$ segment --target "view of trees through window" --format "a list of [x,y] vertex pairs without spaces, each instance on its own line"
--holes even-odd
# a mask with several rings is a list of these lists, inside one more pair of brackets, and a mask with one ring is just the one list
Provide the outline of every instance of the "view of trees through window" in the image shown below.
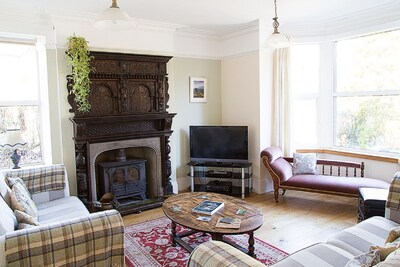
[[10,157],[14,150],[14,148],[5,144],[9,143],[7,132],[10,129],[20,129],[21,136],[26,145],[18,149],[21,156],[20,165],[34,164],[42,162],[42,158],[40,116],[40,109],[39,86],[37,53],[35,44],[31,44],[10,42],[2,42],[0,39],[0,71],[2,74],[2,84],[0,87],[0,95],[2,96],[0,100],[0,146],[0,168],[9,168],[13,166]]
[[398,47],[400,40],[400,30],[397,30],[336,42],[336,90],[334,94],[335,137],[334,144],[339,147],[349,148],[364,149],[393,153],[400,153],[400,69],[400,51]]

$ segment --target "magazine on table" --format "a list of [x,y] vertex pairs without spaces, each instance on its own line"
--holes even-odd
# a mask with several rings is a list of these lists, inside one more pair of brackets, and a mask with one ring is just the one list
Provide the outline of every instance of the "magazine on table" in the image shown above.
[[224,203],[223,202],[219,202],[207,200],[205,200],[194,208],[192,210],[193,212],[202,214],[211,215],[218,211],[219,210],[223,207],[224,207]]

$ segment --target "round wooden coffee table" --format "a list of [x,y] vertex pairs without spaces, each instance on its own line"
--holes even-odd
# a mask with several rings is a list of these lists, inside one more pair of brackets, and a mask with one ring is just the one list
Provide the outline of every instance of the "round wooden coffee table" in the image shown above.
[[[263,216],[258,209],[241,199],[221,194],[201,192],[193,192],[191,193],[184,193],[171,196],[164,201],[162,208],[165,214],[171,221],[171,241],[174,245],[179,244],[190,252],[194,249],[191,246],[182,240],[183,237],[191,235],[198,232],[209,233],[213,240],[218,240],[226,242],[236,247],[254,257],[254,231],[258,229],[263,223]],[[224,202],[224,207],[212,215],[212,220],[208,222],[196,220],[200,216],[208,216],[192,212],[193,208],[205,200],[208,200],[220,202]],[[219,228],[215,227],[217,220],[222,217],[228,217],[241,219],[240,229]],[[248,248],[243,248],[224,239],[224,235],[230,235],[245,234],[249,234],[248,244]],[[176,228],[176,223],[191,230],[180,233],[177,233]],[[244,209],[248,211],[244,215],[236,215],[237,209]],[[180,207],[181,211],[174,211],[174,207]]]

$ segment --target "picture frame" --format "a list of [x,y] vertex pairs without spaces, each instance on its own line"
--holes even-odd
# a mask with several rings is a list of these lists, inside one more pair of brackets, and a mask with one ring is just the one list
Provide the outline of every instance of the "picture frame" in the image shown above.
[[190,80],[190,102],[203,102],[203,103],[207,102],[207,78],[203,77],[192,77],[191,75]]

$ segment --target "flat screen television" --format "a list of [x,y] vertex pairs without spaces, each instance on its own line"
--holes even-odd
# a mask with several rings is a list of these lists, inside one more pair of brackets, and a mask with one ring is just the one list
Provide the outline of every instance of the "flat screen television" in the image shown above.
[[190,160],[197,162],[248,162],[248,126],[190,126]]

